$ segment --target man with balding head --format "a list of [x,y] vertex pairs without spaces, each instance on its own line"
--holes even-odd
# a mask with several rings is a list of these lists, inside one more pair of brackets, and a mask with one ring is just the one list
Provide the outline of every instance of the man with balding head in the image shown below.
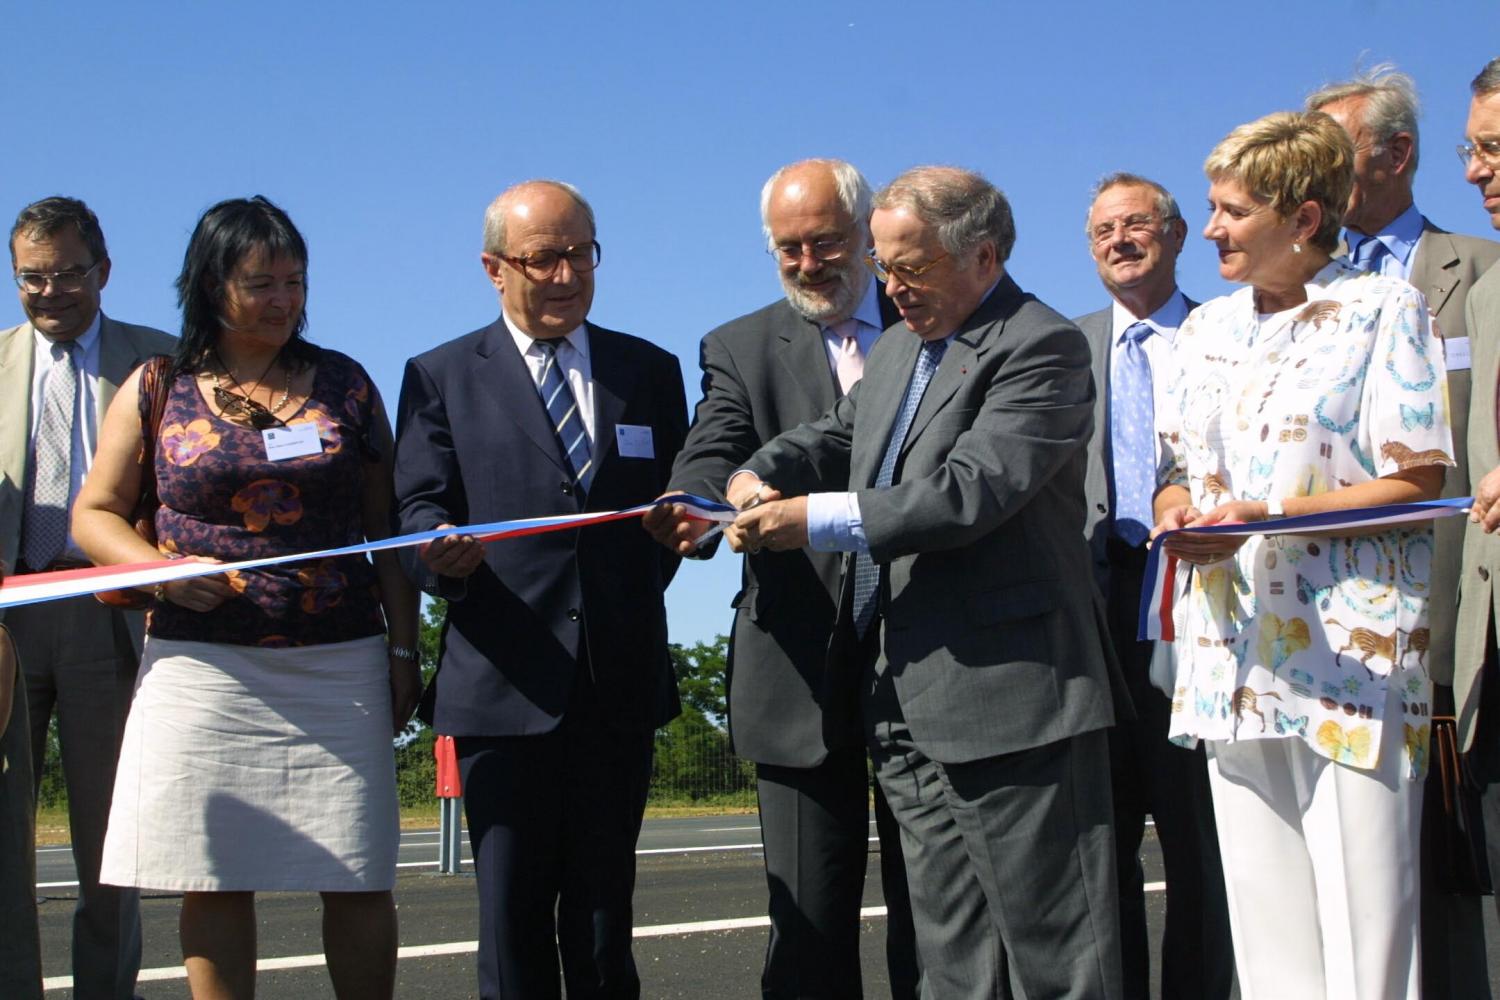
[[[1478,279],[1500,258],[1500,242],[1447,232],[1430,222],[1414,205],[1413,186],[1419,158],[1418,103],[1414,81],[1387,64],[1352,79],[1325,87],[1307,97],[1307,109],[1325,111],[1342,125],[1355,145],[1355,186],[1343,220],[1345,249],[1354,265],[1407,280],[1426,296],[1437,333],[1443,339],[1454,442],[1465,441],[1471,394],[1471,341],[1466,316],[1466,298]],[[1432,866],[1431,844],[1423,844],[1422,912],[1424,993],[1459,998],[1485,981],[1485,945],[1478,899],[1447,894]],[[1430,643],[1425,660],[1434,683],[1433,715],[1452,715],[1457,603],[1464,525],[1458,518],[1436,520],[1431,570]],[[1459,446],[1444,481],[1443,497],[1468,497],[1473,488],[1465,449]],[[1424,813],[1441,812],[1443,799],[1439,769],[1430,768]]]
[[1092,587],[1078,585],[1092,572],[1084,536],[1084,476],[1094,401],[1088,344],[1078,328],[1018,287],[1006,270],[1016,231],[1008,202],[984,177],[954,167],[920,167],[903,173],[874,198],[872,266],[904,320],[873,347],[860,382],[818,420],[783,433],[759,450],[730,481],[726,497],[743,511],[726,533],[733,547],[750,552],[804,548],[845,553],[845,574],[827,664],[832,701],[857,700],[879,782],[901,827],[926,997],[991,999],[998,996],[1119,998],[1121,978],[1107,743],[1118,688],[1103,639],[1103,611]]
[[[870,790],[866,752],[857,714],[829,703],[823,659],[834,620],[841,559],[836,554],[803,549],[747,555],[735,612],[728,668],[728,723],[736,754],[755,762],[772,928],[760,985],[766,998],[859,998],[862,994],[858,934],[866,865]],[[762,188],[761,211],[768,252],[776,262],[786,297],[710,332],[702,341],[703,399],[673,473],[671,488],[719,498],[730,475],[771,437],[822,414],[860,379],[865,356],[897,314],[861,261],[869,249],[870,188],[858,171],[845,161],[816,159],[779,168]],[[887,953],[893,997],[915,999],[919,989],[899,835],[878,788],[875,797],[887,918]],[[675,550],[690,555],[706,526],[663,508],[648,515],[646,527]]]
[[[558,998],[560,957],[567,997],[636,998],[641,986],[631,952],[634,851],[650,779],[654,730],[678,713],[677,693],[668,657],[663,592],[678,562],[632,524],[621,522],[482,545],[471,536],[450,536],[426,546],[408,568],[422,588],[449,601],[438,671],[424,696],[420,715],[440,733],[454,737],[480,896],[479,981],[482,998]],[[676,357],[646,341],[587,323],[601,253],[592,209],[575,188],[557,181],[532,181],[509,188],[487,210],[481,261],[500,298],[500,318],[408,361],[398,411],[396,478],[401,531],[625,508],[661,495],[686,431],[686,401]]]

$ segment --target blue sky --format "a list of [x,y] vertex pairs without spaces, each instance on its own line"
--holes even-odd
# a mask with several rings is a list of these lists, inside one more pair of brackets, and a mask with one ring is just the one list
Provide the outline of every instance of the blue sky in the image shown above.
[[[58,192],[85,198],[101,217],[115,262],[104,309],[120,319],[177,329],[172,282],[197,215],[219,198],[263,193],[288,209],[310,242],[309,338],[362,360],[393,406],[406,357],[492,321],[499,307],[478,263],[482,209],[506,185],[534,176],[562,177],[580,186],[595,206],[604,250],[592,320],[654,340],[682,358],[690,402],[697,401],[697,342],[711,327],[775,299],[779,286],[759,234],[758,189],[779,164],[815,154],[847,157],[878,185],[914,163],[949,163],[981,170],[1010,196],[1020,233],[1010,269],[1022,286],[1071,316],[1106,304],[1081,235],[1090,185],[1100,174],[1124,168],[1156,177],[1175,192],[1196,235],[1204,220],[1202,158],[1233,125],[1299,104],[1307,91],[1367,63],[1390,59],[1415,76],[1425,102],[1417,203],[1439,226],[1489,236],[1488,222],[1451,149],[1462,138],[1471,76],[1500,50],[1493,3],[1301,2],[1127,4],[928,2],[588,3],[84,2],[30,4],[12,11],[2,83],[10,119],[0,198],[7,219],[27,201]],[[725,552],[708,564],[687,564],[667,595],[674,640],[690,643],[728,629],[739,564]],[[1226,292],[1208,245],[1194,235],[1179,265],[1183,288],[1200,299]],[[0,322],[20,321],[17,305]]]

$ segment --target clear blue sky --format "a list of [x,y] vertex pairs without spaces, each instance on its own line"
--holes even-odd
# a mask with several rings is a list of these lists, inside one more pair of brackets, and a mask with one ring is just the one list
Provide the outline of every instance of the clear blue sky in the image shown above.
[[[478,264],[482,209],[504,186],[534,176],[573,181],[595,204],[603,253],[592,320],[649,338],[677,353],[696,402],[698,339],[712,327],[778,297],[778,282],[759,235],[758,187],[777,165],[811,155],[846,157],[878,185],[912,164],[938,162],[980,169],[1010,196],[1020,234],[1010,269],[1022,286],[1071,316],[1105,304],[1081,234],[1090,184],[1102,173],[1125,168],[1158,178],[1176,193],[1195,235],[1203,223],[1202,158],[1231,127],[1270,111],[1299,106],[1305,92],[1371,61],[1393,60],[1417,79],[1425,103],[1417,203],[1439,226],[1489,235],[1488,222],[1451,149],[1463,135],[1469,80],[1500,48],[1493,3],[1304,2],[1119,4],[886,2],[616,3],[82,2],[11,5],[1,80],[9,124],[0,195],[6,218],[34,198],[61,192],[86,199],[102,219],[115,265],[103,305],[116,318],[177,329],[172,282],[197,215],[220,198],[263,193],[289,210],[310,243],[309,338],[361,359],[393,406],[406,357],[494,320],[498,303]],[[688,643],[727,630],[739,561],[725,552],[708,565],[686,565],[668,595],[674,640]],[[1183,287],[1201,299],[1225,292],[1208,245],[1194,235],[1179,265]]]

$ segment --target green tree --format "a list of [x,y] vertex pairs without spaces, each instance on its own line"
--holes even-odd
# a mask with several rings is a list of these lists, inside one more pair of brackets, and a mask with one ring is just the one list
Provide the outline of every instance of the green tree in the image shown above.
[[[436,764],[433,754],[434,732],[424,723],[414,717],[406,728],[395,740],[398,799],[403,807],[429,805],[435,800]],[[437,668],[440,640],[447,609],[446,602],[434,599],[427,602],[419,624],[418,648],[424,685],[430,681]]]
[[669,646],[669,651],[678,682],[679,692],[685,710],[693,709],[717,726],[722,727],[725,721],[727,706],[726,672],[728,641],[726,636],[718,635],[712,643],[696,642],[689,648],[674,643]]

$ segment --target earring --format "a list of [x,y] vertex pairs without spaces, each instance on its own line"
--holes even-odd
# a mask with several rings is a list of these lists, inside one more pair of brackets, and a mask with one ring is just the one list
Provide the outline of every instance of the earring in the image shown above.
[[1299,255],[1302,251],[1301,243],[1295,242],[1291,246],[1292,252]]

